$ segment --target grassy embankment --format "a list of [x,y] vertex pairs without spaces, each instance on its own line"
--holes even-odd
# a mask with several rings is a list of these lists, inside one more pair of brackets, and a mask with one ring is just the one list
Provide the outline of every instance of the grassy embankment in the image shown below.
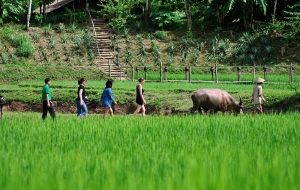
[[[32,27],[30,32],[26,32],[22,26],[18,25],[11,26],[5,25],[0,31],[0,35],[3,36],[0,47],[2,60],[0,82],[1,86],[0,91],[8,100],[17,100],[26,102],[35,103],[40,101],[40,89],[43,84],[44,78],[51,77],[53,81],[52,91],[55,99],[59,101],[68,102],[74,102],[77,85],[77,79],[81,77],[87,77],[89,81],[87,88],[91,101],[97,101],[103,88],[104,81],[107,77],[93,62],[93,54],[88,47],[89,37],[85,31],[85,26],[76,27],[72,26],[56,25],[53,26],[49,25],[39,28]],[[189,94],[196,89],[203,88],[221,88],[229,91],[237,99],[239,93],[243,98],[245,103],[245,107],[251,107],[251,97],[252,85],[232,84],[218,84],[206,83],[202,84],[174,83],[151,83],[147,82],[145,86],[148,105],[152,106],[158,109],[165,108],[179,110],[187,110],[191,105]],[[295,84],[289,85],[289,74],[288,67],[282,69],[268,68],[267,73],[267,80],[270,82],[283,82],[288,83],[279,85],[265,84],[264,91],[268,101],[267,106],[274,107],[278,103],[292,96],[296,96],[295,91],[299,89],[299,84],[297,84],[300,80],[298,70],[296,68],[294,78]],[[114,93],[120,104],[132,104],[134,101],[134,91],[135,83],[127,81],[121,82],[117,81],[114,86]],[[211,81],[210,67],[207,66],[202,68],[192,67],[192,80]],[[218,77],[219,81],[237,81],[237,75],[236,66],[231,68],[219,68],[218,73]],[[20,44],[26,37],[19,37],[25,34],[35,50],[32,56],[25,58],[17,54]],[[169,67],[168,79],[173,80],[185,80],[184,67],[179,68]],[[157,67],[152,69],[150,59],[148,70],[148,80],[159,80],[159,73]],[[242,81],[252,81],[252,69],[246,67],[242,69]],[[261,67],[259,67],[255,76],[263,77],[263,72]],[[294,98],[286,107],[292,106],[295,102]],[[145,77],[141,67],[139,76]],[[156,41],[163,46],[164,41]],[[130,77],[131,71],[129,68],[128,74]],[[130,39],[134,40],[133,35]]]
[[[158,110],[161,109],[170,109],[180,111],[187,111],[192,105],[190,95],[194,90],[202,88],[220,88],[226,90],[230,93],[238,100],[239,94],[243,99],[243,104],[246,109],[250,109],[252,106],[251,98],[253,84],[227,84],[205,83],[170,82],[147,82],[143,85],[145,90],[145,97],[148,105]],[[286,84],[264,84],[264,95],[267,101],[267,102],[264,106],[276,109],[276,107],[284,105],[284,108],[292,108],[297,102],[297,95],[294,90],[300,88],[299,83],[295,83],[290,85]],[[14,100],[32,103],[36,103],[40,102],[41,94],[41,89],[43,85],[43,81],[24,81],[17,84],[5,85],[1,85],[1,93],[5,96],[7,100]],[[76,99],[77,81],[57,81],[53,80],[51,88],[53,96],[56,101],[68,102],[72,103]],[[135,87],[138,82],[124,81],[115,81],[113,88],[114,95],[119,104],[125,104],[130,105],[134,103],[135,97]],[[86,86],[86,90],[89,96],[89,100],[93,102],[98,101],[104,87],[105,81],[93,81],[89,80]],[[294,99],[287,100],[287,97],[294,97]]]

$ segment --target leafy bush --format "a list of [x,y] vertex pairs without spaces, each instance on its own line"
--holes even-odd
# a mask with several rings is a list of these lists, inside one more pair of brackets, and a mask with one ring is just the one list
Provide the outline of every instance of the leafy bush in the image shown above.
[[138,20],[134,22],[134,25],[136,29],[136,31],[140,32],[142,30],[143,26],[143,21]]
[[182,25],[185,21],[184,22],[185,14],[184,12],[174,11],[176,12],[162,11],[158,11],[153,13],[152,12],[151,19],[150,17],[152,24],[161,28],[164,27],[169,27],[177,25]]
[[34,14],[34,22],[39,25],[41,25],[43,21],[43,14]]
[[156,31],[155,33],[156,37],[162,40],[165,40],[167,37],[167,35],[165,31]]
[[27,58],[33,55],[34,51],[34,47],[32,46],[28,37],[26,36],[28,35],[21,34],[19,37],[19,44],[16,51],[17,55],[23,57],[27,57]]
[[250,34],[246,32],[238,39],[238,43],[234,48],[232,54],[232,60],[236,60],[241,65],[250,65],[254,63],[258,64],[260,63],[261,64],[266,61],[266,59],[270,58],[272,47],[269,45],[271,45],[271,41],[270,37],[265,35],[256,37],[256,38]]

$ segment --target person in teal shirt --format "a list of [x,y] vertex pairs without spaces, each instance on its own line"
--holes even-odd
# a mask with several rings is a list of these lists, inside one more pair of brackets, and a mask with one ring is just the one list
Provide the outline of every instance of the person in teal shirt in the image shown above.
[[54,105],[52,101],[52,98],[50,90],[51,80],[50,78],[47,78],[44,80],[45,84],[42,89],[42,94],[43,110],[42,119],[44,120],[47,116],[47,114],[48,110],[50,114],[54,121],[55,116],[55,112],[53,107]]

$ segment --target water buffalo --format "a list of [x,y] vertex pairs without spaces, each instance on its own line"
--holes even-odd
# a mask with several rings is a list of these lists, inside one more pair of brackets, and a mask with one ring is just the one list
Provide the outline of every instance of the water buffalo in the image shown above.
[[200,89],[195,91],[191,94],[191,98],[193,102],[193,106],[190,110],[193,114],[197,109],[199,113],[202,113],[201,108],[203,109],[205,113],[209,110],[213,110],[213,112],[215,112],[222,111],[223,113],[228,110],[230,110],[234,111],[235,115],[239,114],[239,113],[243,114],[243,110],[241,96],[240,98],[240,102],[236,101],[229,93],[223,90],[219,89]]

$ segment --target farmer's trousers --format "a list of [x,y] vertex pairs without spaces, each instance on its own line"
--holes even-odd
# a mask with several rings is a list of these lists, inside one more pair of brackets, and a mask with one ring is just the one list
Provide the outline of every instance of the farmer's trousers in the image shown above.
[[54,121],[55,116],[55,113],[52,102],[50,100],[50,107],[47,106],[47,101],[43,101],[43,110],[42,119],[44,120],[47,116],[47,114],[48,110],[50,114]]

